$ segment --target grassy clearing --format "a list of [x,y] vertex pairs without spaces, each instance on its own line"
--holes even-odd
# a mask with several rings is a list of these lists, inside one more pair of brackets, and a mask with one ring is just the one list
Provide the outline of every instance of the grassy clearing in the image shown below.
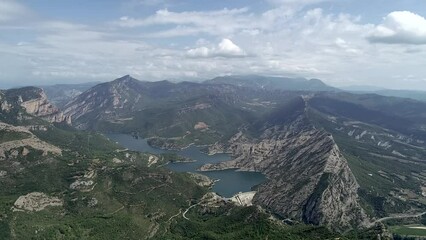
[[[395,234],[397,234],[401,236],[417,236],[426,237],[426,226],[422,225],[405,225],[403,226],[394,226],[390,228],[391,232]],[[425,229],[421,229],[421,227],[423,228]]]

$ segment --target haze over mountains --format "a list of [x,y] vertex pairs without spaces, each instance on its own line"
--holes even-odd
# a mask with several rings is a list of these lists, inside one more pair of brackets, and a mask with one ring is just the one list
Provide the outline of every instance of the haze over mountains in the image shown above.
[[[406,90],[394,90],[365,85],[366,86],[353,86],[337,88],[328,85],[318,79],[312,79],[308,80],[303,78],[279,77],[271,77],[255,75],[231,75],[229,76],[221,76],[209,80],[205,80],[206,83],[226,83],[242,87],[259,88],[270,90],[278,89],[296,91],[296,90],[325,91],[345,91],[355,93],[370,93],[385,96],[390,96],[416,99],[414,100],[426,101],[426,92],[422,91]],[[100,83],[101,82],[89,82],[91,83],[73,84],[60,84],[41,86],[49,96],[50,101],[58,107],[61,108],[73,98],[92,87]]]
[[350,87],[345,87],[340,89],[350,92],[359,93],[372,93],[385,96],[390,96],[406,98],[410,98],[422,101],[426,101],[426,91],[416,90],[402,90],[388,89],[376,87],[368,86],[354,86]]

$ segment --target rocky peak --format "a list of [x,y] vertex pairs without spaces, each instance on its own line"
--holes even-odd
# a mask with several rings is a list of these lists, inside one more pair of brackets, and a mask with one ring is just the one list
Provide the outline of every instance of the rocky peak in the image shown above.
[[122,77],[116,79],[111,82],[110,81],[111,85],[122,85],[131,84],[140,83],[140,81],[135,78],[133,78],[133,77],[129,75],[126,75]]

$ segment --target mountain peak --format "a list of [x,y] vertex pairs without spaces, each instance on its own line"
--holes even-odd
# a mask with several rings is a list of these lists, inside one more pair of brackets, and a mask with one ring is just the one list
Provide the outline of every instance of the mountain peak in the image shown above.
[[315,84],[319,86],[321,85],[322,86],[327,86],[327,84],[325,84],[322,80],[314,78],[313,78],[309,80],[308,80],[311,84]]
[[124,76],[123,76],[114,80],[113,82],[135,82],[135,81],[139,82],[139,80],[135,78],[134,78],[130,75],[129,74]]

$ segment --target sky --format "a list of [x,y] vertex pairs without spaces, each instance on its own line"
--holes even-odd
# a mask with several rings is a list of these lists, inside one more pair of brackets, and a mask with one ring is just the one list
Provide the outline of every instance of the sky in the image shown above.
[[15,86],[108,81],[129,74],[140,80],[200,81],[218,76],[236,74],[240,75],[251,74],[293,77],[318,78],[333,86],[368,85],[394,89],[426,90],[426,0],[416,0],[227,0],[89,0],[0,0],[0,88]]

